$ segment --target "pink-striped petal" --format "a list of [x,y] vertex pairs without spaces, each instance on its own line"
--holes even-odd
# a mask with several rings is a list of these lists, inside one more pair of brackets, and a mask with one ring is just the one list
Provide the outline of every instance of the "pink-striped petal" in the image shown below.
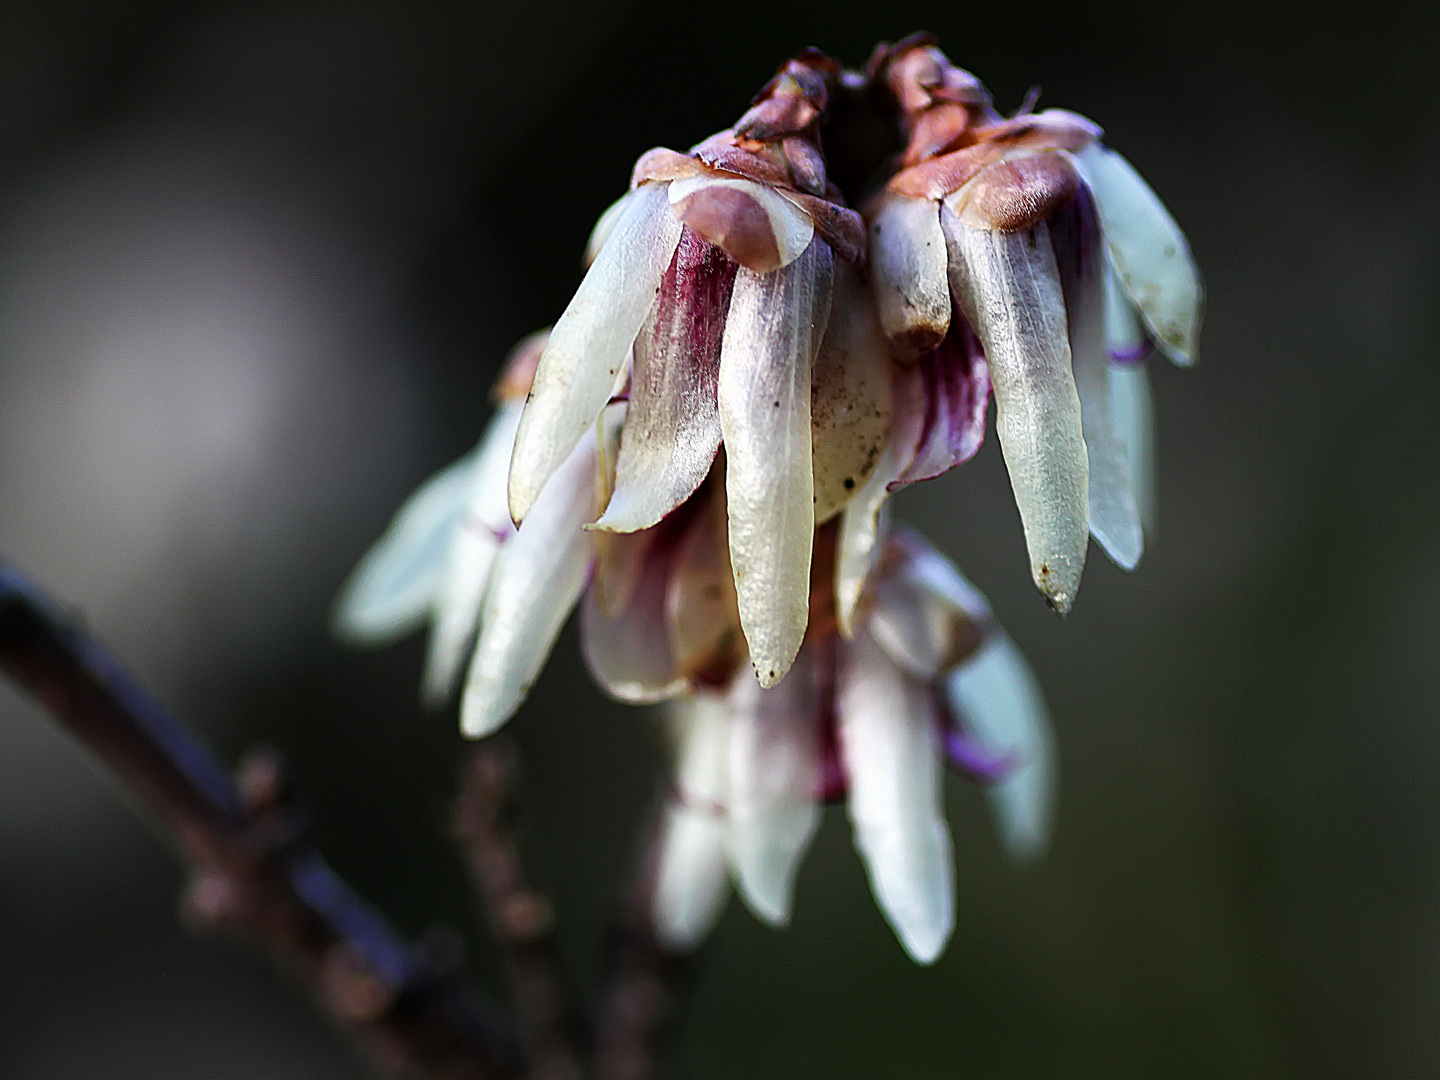
[[971,459],[983,444],[991,387],[989,371],[982,346],[962,314],[957,313],[947,336],[938,347],[918,360],[925,387],[925,419],[912,463],[894,486],[913,483],[939,476]]
[[810,565],[814,520],[811,427],[811,379],[813,362],[829,316],[834,260],[829,246],[817,237],[798,260],[771,274],[756,274],[742,267],[737,276],[723,342],[718,390],[727,459],[726,480],[729,520],[729,544],[741,620],[755,670],[763,686],[774,686],[789,668],[803,639],[808,615]]
[[719,248],[686,229],[665,275],[648,325],[637,338],[629,395],[630,404],[619,451],[615,490],[596,528],[618,532],[631,532],[653,526],[693,494],[709,472],[722,438],[717,392],[721,340],[737,267]]

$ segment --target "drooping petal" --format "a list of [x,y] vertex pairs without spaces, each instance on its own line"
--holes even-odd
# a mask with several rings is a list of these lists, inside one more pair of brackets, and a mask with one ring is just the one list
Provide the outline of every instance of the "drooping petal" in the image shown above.
[[865,863],[877,901],[909,955],[918,963],[930,964],[941,954],[954,926],[954,888],[951,836],[944,816],[941,759],[935,712],[929,687],[905,677],[863,629],[844,650],[837,689],[841,745],[850,784],[848,806],[856,845]]
[[737,265],[719,248],[686,229],[664,278],[649,323],[636,340],[627,416],[619,452],[615,491],[597,527],[606,531],[631,532],[653,526],[693,494],[709,472],[722,438],[717,397],[717,386],[722,336]]
[[676,745],[676,796],[667,802],[661,829],[652,909],[657,937],[663,946],[682,952],[692,950],[707,936],[722,912],[729,891],[725,847],[725,804],[728,797],[729,707],[720,696],[706,693],[674,702],[669,708],[669,718]]
[[443,577],[436,592],[422,688],[423,698],[434,705],[445,701],[453,691],[466,652],[476,630],[482,599],[492,565],[502,543],[514,530],[507,509],[506,486],[510,457],[523,402],[515,399],[500,404],[479,446],[467,506],[451,541]]
[[737,666],[743,662],[745,650],[727,544],[724,487],[716,483],[700,497],[705,500],[681,539],[667,585],[666,610],[670,647],[680,673],[702,684],[727,685]]
[[666,590],[675,552],[674,538],[661,538],[648,551],[639,576],[622,610],[612,616],[605,611],[594,585],[587,591],[581,606],[582,651],[591,674],[603,689],[618,700],[635,704],[651,703],[675,696],[688,686],[688,680],[678,670],[670,642],[666,614]]
[[583,264],[587,269],[592,265],[623,214],[632,193],[628,192],[608,206],[597,220],[588,239],[583,255]]
[[817,527],[839,513],[871,473],[885,445],[891,421],[892,399],[890,351],[875,319],[872,302],[858,268],[842,260],[835,265],[834,297],[831,314],[813,369],[811,404],[812,452],[814,482],[814,516]]
[[942,598],[962,611],[972,620],[983,627],[988,627],[994,618],[987,598],[962,574],[952,561],[939,551],[914,529],[902,526],[894,534],[892,542],[904,552],[903,570],[906,576],[931,593]]
[[432,476],[405,501],[380,539],[366,553],[342,589],[334,614],[335,631],[344,638],[361,644],[379,644],[398,638],[419,626],[428,617],[445,573],[447,549],[463,516],[480,452],[478,448]]
[[1158,347],[1175,363],[1188,366],[1196,359],[1203,302],[1203,286],[1186,238],[1160,199],[1124,157],[1096,142],[1074,155],[1075,163],[1095,196],[1110,253],[1127,296],[1139,310]]
[[1090,531],[1116,564],[1129,571],[1136,567],[1143,551],[1141,523],[1131,488],[1129,467],[1111,407],[1110,360],[1107,314],[1107,270],[1099,223],[1090,193],[1082,186],[1070,203],[1050,218],[1049,226],[1065,296],[1074,376],[1082,414],[1082,427],[1089,466],[1088,500]]
[[764,690],[750,671],[740,671],[731,693],[728,849],[737,886],[748,907],[760,918],[771,925],[784,926],[789,920],[795,873],[819,823],[820,743],[811,667],[802,656],[782,683]]
[[672,803],[665,806],[659,842],[658,864],[652,908],[656,934],[660,943],[667,948],[681,953],[693,950],[708,936],[722,913],[730,890],[724,842],[725,828],[723,819],[712,812]]
[[914,678],[927,682],[972,655],[983,640],[988,617],[977,619],[955,599],[956,591],[948,580],[940,582],[938,589],[931,579],[950,570],[955,578],[960,577],[944,559],[926,545],[918,557],[912,557],[897,539],[893,541],[874,584],[874,601],[865,624],[868,632],[897,666]]
[[[495,563],[482,608],[480,634],[469,670],[461,707],[462,733],[475,739],[493,733],[516,711],[540,672],[565,621],[585,585],[594,551],[594,534],[583,527],[598,514],[596,483],[597,463],[596,432],[588,433],[548,482],[520,529],[503,547]],[[620,403],[606,410],[601,442],[620,424],[625,407]]]
[[813,362],[829,316],[834,261],[829,247],[817,238],[800,258],[778,271],[761,275],[742,268],[737,275],[722,347],[718,392],[727,459],[726,477],[730,553],[741,619],[753,664],[763,686],[774,686],[790,666],[804,636],[808,610],[811,549],[814,521],[811,431],[811,378]]
[[1124,364],[1142,362],[1154,350],[1137,312],[1126,296],[1116,274],[1113,263],[1107,253],[1106,264],[1106,331],[1111,360]]
[[951,319],[951,301],[948,282],[945,238],[940,226],[938,202],[886,194],[869,228],[871,281],[881,326],[903,362],[929,351],[944,338]]
[[737,177],[714,174],[676,180],[670,184],[669,198],[680,221],[704,239],[722,248],[732,259],[755,273],[768,273],[790,264],[805,252],[815,233],[813,219],[803,210],[767,186]]
[[1157,526],[1154,436],[1154,412],[1148,373],[1144,364],[1113,364],[1110,371],[1110,386],[1113,410],[1120,439],[1124,446],[1126,463],[1140,518],[1146,532],[1152,534]]
[[912,463],[892,487],[934,478],[970,460],[983,444],[991,387],[989,371],[982,347],[962,314],[957,314],[946,337],[937,348],[919,359],[918,364],[925,386],[925,419]]
[[1053,812],[1055,776],[1054,739],[1043,695],[1023,655],[1005,633],[997,628],[974,657],[947,677],[946,688],[951,708],[964,719],[966,728],[991,755],[1012,755],[1016,763],[1010,774],[989,787],[989,795],[1006,848],[1013,857],[1024,860],[1039,856],[1048,840]]
[[891,489],[911,463],[925,420],[924,375],[918,365],[892,372],[893,402],[891,430],[885,447],[874,469],[843,511],[837,543],[835,593],[837,621],[842,635],[847,638],[853,634],[855,612],[879,550],[879,541],[885,531],[881,513]]
[[633,533],[596,533],[596,564],[593,588],[602,610],[609,617],[616,617],[624,611],[638,582],[655,535],[651,529]]
[[678,244],[681,228],[670,209],[665,184],[645,184],[632,193],[613,230],[567,308],[553,328],[539,364],[517,435],[509,482],[509,508],[515,522],[524,520],[551,474],[564,462],[611,396],[618,379],[622,378],[632,343],[653,306],[657,288]]
[[997,430],[1023,524],[1035,583],[1052,607],[1064,615],[1071,608],[1082,573],[1088,539],[1088,466],[1081,426],[1081,408],[1072,372],[1063,294],[1046,223],[1010,233],[965,226],[952,213],[941,214],[950,252],[951,285],[956,299],[984,346],[997,405]]

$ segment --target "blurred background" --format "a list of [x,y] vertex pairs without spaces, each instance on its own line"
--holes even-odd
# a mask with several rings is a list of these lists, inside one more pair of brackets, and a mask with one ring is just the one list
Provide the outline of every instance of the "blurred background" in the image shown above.
[[[1250,4],[978,5],[584,2],[241,5],[192,0],[7,0],[0,8],[0,551],[86,613],[94,626],[227,761],[264,739],[290,756],[332,862],[412,934],[444,922],[465,934],[478,980],[500,987],[446,831],[461,745],[453,716],[418,707],[419,640],[366,656],[335,645],[326,624],[335,589],[408,490],[478,437],[495,368],[514,339],[554,319],[574,288],[587,229],[652,144],[683,148],[735,119],[781,58],[812,43],[858,66],[873,43],[925,27],[1011,111],[1039,83],[1042,103],[1090,114],[1159,191],[1189,235],[1209,287],[1199,368],[1153,367],[1159,417],[1161,532],[1133,576],[1093,553],[1075,613],[1060,622],[1031,587],[1017,515],[993,437],[972,465],[902,496],[902,507],[988,594],[1047,688],[1061,743],[1061,804],[1051,854],[1031,869],[1005,863],[978,790],[951,779],[959,888],[957,935],[933,969],[908,962],[872,902],[842,814],[832,809],[800,876],[794,926],[776,934],[732,904],[705,957],[674,1073],[715,1077],[1424,1077],[1440,1075],[1440,207],[1436,7],[1382,2],[1321,18]],[[351,1048],[264,960],[225,940],[190,936],[177,921],[180,869],[125,796],[9,685],[0,687],[0,1074],[17,1080],[323,1078],[365,1075]],[[583,978],[597,968],[602,926],[658,780],[657,744],[647,717],[603,701],[584,676],[570,630],[513,728],[524,754],[529,862],[558,906],[567,958]]]

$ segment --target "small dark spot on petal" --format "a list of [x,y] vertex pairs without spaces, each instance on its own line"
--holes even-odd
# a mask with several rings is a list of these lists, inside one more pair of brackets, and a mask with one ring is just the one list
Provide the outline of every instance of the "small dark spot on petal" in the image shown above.
[[855,481],[853,477],[846,477],[843,482],[844,486],[846,490],[853,490],[855,486]]

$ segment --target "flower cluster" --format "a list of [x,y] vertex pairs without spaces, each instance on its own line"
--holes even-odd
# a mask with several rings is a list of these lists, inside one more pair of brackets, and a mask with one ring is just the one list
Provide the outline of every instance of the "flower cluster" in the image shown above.
[[1201,287],[1185,241],[1156,196],[1086,119],[1057,110],[1001,118],[975,77],[952,66],[926,36],[877,49],[864,72],[848,72],[813,50],[785,64],[737,124],[684,153],[653,149],[636,163],[630,192],[602,216],[587,250],[588,274],[553,328],[517,346],[497,389],[497,411],[477,450],[422,486],[355,572],[337,610],[341,630],[357,640],[378,641],[431,621],[426,697],[446,700],[469,653],[460,724],[473,738],[493,733],[523,702],[571,610],[579,604],[585,661],[602,688],[623,702],[667,702],[675,765],[657,869],[654,918],[663,941],[689,948],[713,925],[732,881],[751,910],[773,924],[788,919],[792,879],[826,801],[845,799],[876,897],[907,951],[921,963],[939,956],[954,924],[951,844],[940,793],[944,760],[989,785],[1006,841],[1017,856],[1039,851],[1047,833],[1053,765],[1048,719],[1035,679],[975,588],[916,534],[889,527],[887,495],[968,461],[983,441],[990,396],[1038,588],[1062,614],[1073,604],[1090,534],[1124,568],[1136,566],[1152,511],[1150,409],[1143,360],[1156,348],[1181,364],[1194,360]]

